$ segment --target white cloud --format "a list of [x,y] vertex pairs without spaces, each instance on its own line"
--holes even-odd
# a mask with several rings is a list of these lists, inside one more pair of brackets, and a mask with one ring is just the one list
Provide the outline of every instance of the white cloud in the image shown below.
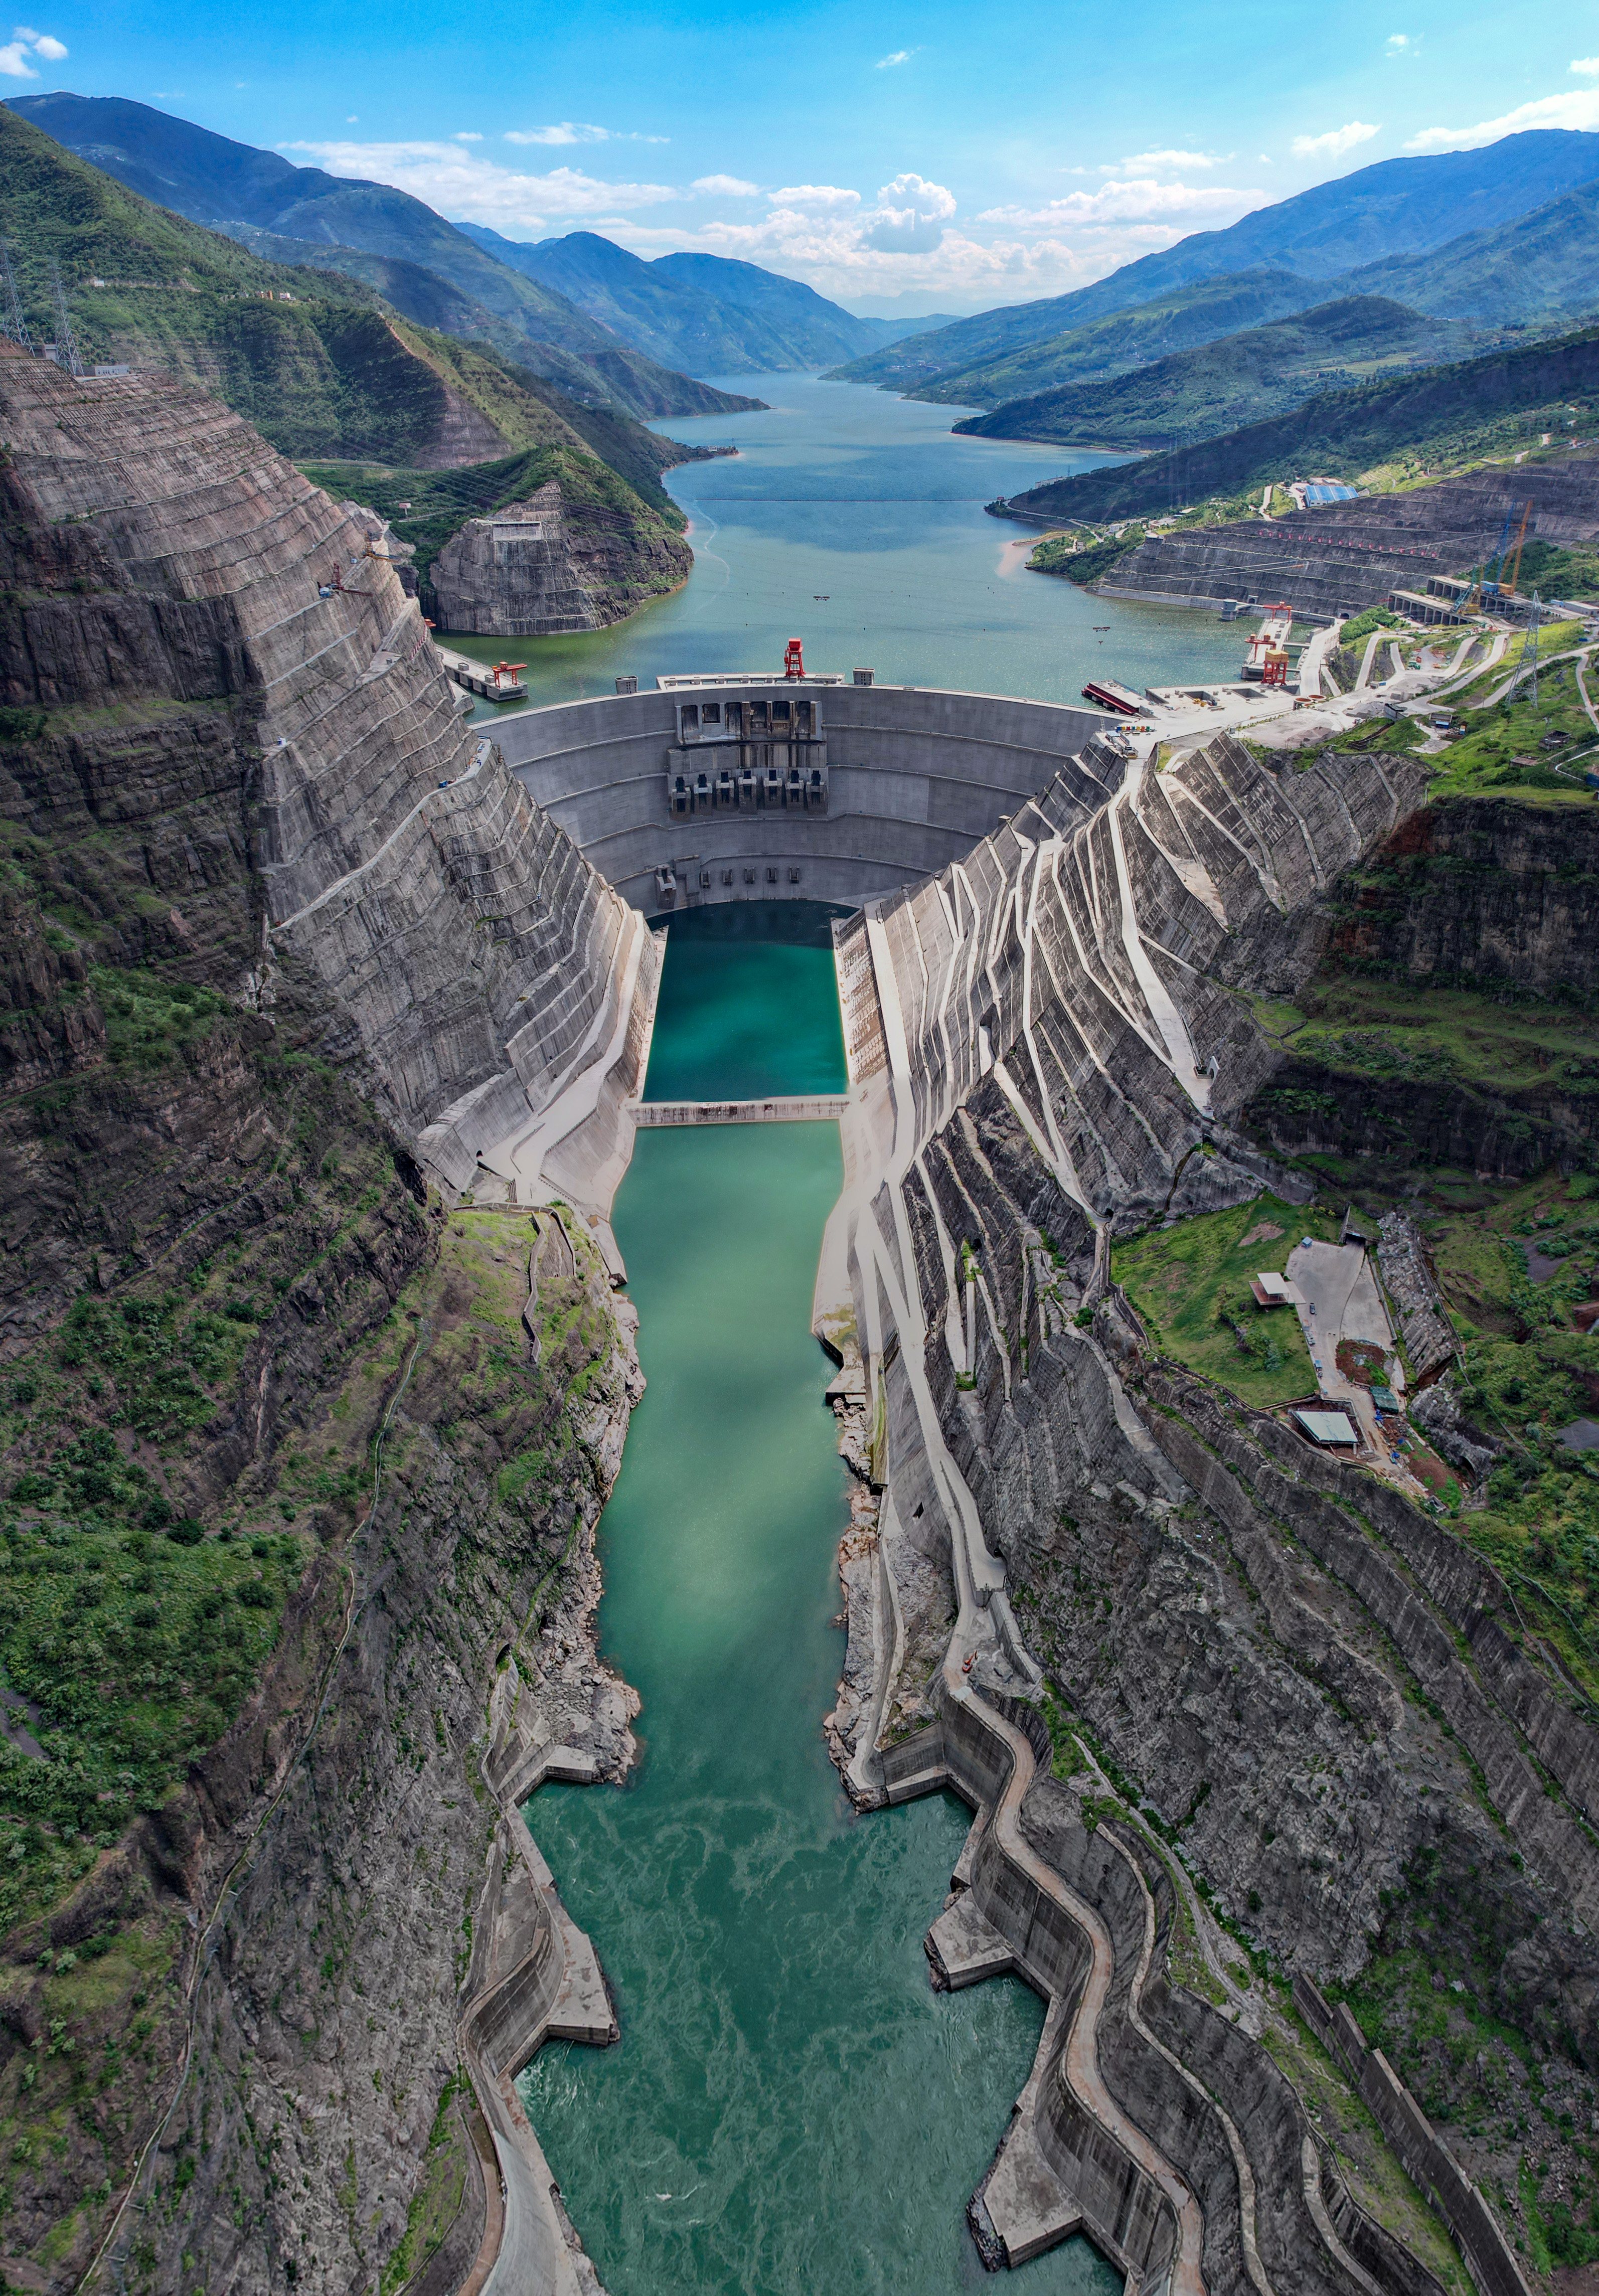
[[854,190],[837,186],[802,184],[781,188],[771,194],[774,206],[787,209],[842,209],[860,205],[860,194]]
[[1179,150],[1155,150],[1128,157],[1112,166],[1101,168],[1103,174],[1117,174],[1123,170],[1163,173],[1209,169],[1229,162],[1236,154],[1218,155]]
[[1593,130],[1599,127],[1599,90],[1575,90],[1530,101],[1499,117],[1461,128],[1436,127],[1423,131],[1405,144],[1407,153],[1475,148],[1525,130],[1549,128]]
[[660,144],[669,141],[666,137],[612,130],[594,123],[576,123],[569,121],[553,124],[524,131],[505,131],[504,141],[518,145],[570,146],[574,144],[615,141],[643,142]]
[[1194,186],[1144,177],[1109,182],[1095,191],[1068,193],[1039,208],[1000,207],[981,212],[979,222],[1004,224],[1014,228],[1047,230],[1074,226],[1094,229],[1113,224],[1152,222],[1229,210],[1240,215],[1261,195],[1254,190],[1214,185]]
[[695,179],[690,187],[693,193],[703,195],[741,198],[758,196],[759,185],[726,174],[717,174]]
[[1357,120],[1318,135],[1301,135],[1294,137],[1291,148],[1295,156],[1302,158],[1339,158],[1357,146],[1373,139],[1381,132],[1380,127]]
[[450,140],[459,143],[467,144],[480,143],[485,139],[480,132],[473,131],[455,131]]
[[1573,60],[1569,66],[1570,72],[1587,77],[1599,76],[1599,56],[1584,59]]
[[358,115],[348,115],[345,123],[349,125],[358,124]]
[[680,198],[676,188],[655,184],[605,182],[565,166],[538,176],[508,168],[454,142],[360,143],[350,141],[308,142],[285,144],[278,148],[309,153],[334,176],[377,179],[407,192],[445,212],[497,226],[506,222],[536,226],[549,217],[609,216]]
[[0,75],[18,78],[36,78],[39,76],[31,59],[36,56],[50,63],[65,60],[69,53],[65,45],[52,36],[40,34],[32,27],[14,26],[12,41],[0,46]]
[[955,199],[947,188],[913,173],[902,173],[879,190],[879,206],[861,217],[865,229],[865,243],[881,251],[929,252],[939,248],[944,234],[944,226],[955,211]]
[[878,60],[873,68],[880,70],[901,66],[920,51],[917,47],[893,52]]
[[1421,45],[1420,38],[1398,32],[1389,37],[1384,52],[1391,57],[1414,53]]

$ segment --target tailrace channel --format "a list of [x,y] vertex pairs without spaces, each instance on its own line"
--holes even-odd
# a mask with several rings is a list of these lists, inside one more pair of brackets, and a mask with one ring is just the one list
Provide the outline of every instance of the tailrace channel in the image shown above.
[[[593,1938],[616,1996],[622,2040],[609,2051],[548,2047],[522,2075],[521,2091],[570,2210],[611,2296],[839,2296],[840,2291],[941,2296],[985,2280],[964,2215],[1026,2078],[1041,2028],[1041,2005],[1018,1980],[942,1996],[931,1988],[921,1939],[943,1904],[969,1816],[947,1796],[858,1818],[844,1797],[820,1734],[843,1658],[835,1548],[848,1521],[847,1477],[822,1395],[827,1366],[808,1328],[820,1238],[842,1177],[835,1123],[642,1129],[615,1210],[648,1383],[601,1529],[603,1651],[642,1695],[641,1760],[626,1789],[544,1787],[524,1811],[573,1916]],[[826,916],[785,906],[704,911],[672,923],[647,1089],[656,1097],[741,1097],[842,1090],[845,1072]],[[1021,2270],[1018,2296],[1113,2296],[1120,2278],[1078,2239]]]

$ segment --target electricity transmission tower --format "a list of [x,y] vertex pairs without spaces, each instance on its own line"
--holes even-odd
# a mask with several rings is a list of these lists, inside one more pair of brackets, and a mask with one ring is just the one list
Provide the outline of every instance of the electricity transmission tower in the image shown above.
[[57,316],[57,364],[65,365],[75,377],[82,377],[83,365],[71,326],[64,289],[57,262],[52,258],[51,268],[53,290]]
[[1531,701],[1536,713],[1538,709],[1538,634],[1541,608],[1541,594],[1535,590],[1529,613],[1529,633],[1528,644],[1530,657],[1531,673]]
[[23,312],[7,243],[0,238],[0,291],[4,296],[4,311],[0,314],[0,334],[30,353],[34,347]]

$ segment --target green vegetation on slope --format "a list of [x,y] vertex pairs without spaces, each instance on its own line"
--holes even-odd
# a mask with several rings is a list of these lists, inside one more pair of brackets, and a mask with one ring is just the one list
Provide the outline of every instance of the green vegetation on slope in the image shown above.
[[1194,233],[1170,248],[1136,258],[1094,284],[1065,295],[991,310],[856,360],[838,372],[840,378],[903,389],[996,359],[1095,320],[1142,306],[1187,284],[1268,267],[1291,268],[1336,293],[1364,286],[1349,272],[1399,254],[1424,257],[1480,230],[1491,232],[1551,202],[1599,175],[1599,144],[1571,132],[1532,131],[1472,151],[1428,159],[1384,160],[1252,212],[1223,231]]
[[699,373],[753,373],[818,366],[859,353],[874,340],[875,331],[804,283],[731,258],[682,252],[647,261],[594,232],[581,230],[533,244],[509,242],[483,226],[471,226],[470,236],[507,266],[564,296],[594,320],[668,365]]
[[1136,521],[1119,528],[1114,535],[1099,539],[1075,532],[1046,537],[1030,553],[1027,562],[1028,570],[1062,576],[1080,586],[1086,586],[1100,578],[1144,539],[1145,527]]
[[1250,1278],[1261,1272],[1282,1273],[1287,1254],[1302,1235],[1336,1240],[1338,1221],[1322,1209],[1291,1206],[1267,1193],[1243,1205],[1179,1221],[1169,1228],[1156,1227],[1112,1246],[1112,1273],[1147,1325],[1156,1348],[1256,1405],[1280,1404],[1315,1394],[1317,1382],[1296,1315],[1289,1308],[1260,1309],[1250,1289]]
[[610,408],[580,407],[531,374],[518,374],[491,342],[468,343],[399,318],[366,285],[263,260],[227,238],[151,204],[0,105],[0,190],[27,316],[37,340],[54,337],[56,321],[49,290],[52,258],[68,284],[71,320],[86,361],[160,366],[224,399],[286,455],[411,466],[436,454],[465,419],[482,442],[566,449],[574,467],[596,454],[619,470],[658,514],[677,527],[682,520],[657,481],[685,452]]
[[990,406],[1056,386],[1106,379],[1250,328],[1259,327],[1329,299],[1321,282],[1303,279],[1287,271],[1266,268],[1185,284],[1130,308],[1118,310],[985,361],[942,373],[910,390],[906,395],[936,402]]
[[1257,1018],[1300,1062],[1315,1062],[1380,1083],[1421,1084],[1459,1081],[1501,1100],[1541,1090],[1553,1083],[1591,1105],[1599,1135],[1599,1024],[1578,1006],[1538,998],[1505,1001],[1478,990],[1393,980],[1346,968],[1319,974],[1292,1004],[1257,1007]]
[[1361,381],[1387,367],[1449,355],[1451,330],[1389,299],[1353,297],[1173,354],[1111,381],[1069,384],[1006,401],[990,413],[955,423],[956,432],[996,438],[1067,441],[1136,449],[1198,439],[1281,413],[1335,383]]
[[1314,397],[1292,413],[1140,462],[1047,482],[1014,497],[1014,506],[1031,514],[1102,522],[1162,512],[1174,502],[1192,504],[1311,470],[1353,480],[1401,454],[1425,450],[1430,463],[1478,459],[1499,441],[1497,426],[1510,422],[1524,437],[1529,414],[1558,407],[1563,423],[1568,405],[1599,404],[1599,331],[1588,330],[1556,341],[1497,351],[1480,358],[1343,392]]
[[[463,308],[489,316],[495,328],[490,339],[512,360],[586,398],[617,401],[635,415],[726,412],[745,404],[660,367],[579,311],[570,301],[497,260],[422,201],[390,185],[334,176],[220,136],[153,108],[118,98],[85,98],[63,92],[14,100],[8,115],[88,160],[144,203],[241,239],[271,258],[314,262],[369,280],[411,317],[452,332]],[[461,331],[475,338],[484,332],[475,315]],[[303,258],[291,252],[296,242],[307,244]]]
[[1344,282],[1352,291],[1394,296],[1433,315],[1468,323],[1570,324],[1592,314],[1599,299],[1595,287],[1599,258],[1599,183],[1588,182],[1521,217],[1490,230],[1471,233],[1423,257],[1400,256],[1365,267]]
[[[1586,775],[1599,763],[1599,734],[1588,715],[1577,683],[1578,659],[1569,650],[1582,638],[1582,626],[1570,621],[1544,625],[1538,634],[1538,693],[1532,699],[1529,636],[1513,633],[1503,658],[1446,702],[1457,728],[1439,748],[1427,748],[1427,724],[1413,717],[1370,719],[1331,738],[1328,752],[1377,750],[1419,752],[1433,776],[1432,799],[1476,794],[1513,795],[1519,802],[1541,806],[1591,805],[1595,800]],[[1373,609],[1347,626],[1344,633],[1351,656],[1359,652],[1371,628],[1394,627],[1406,667],[1413,665],[1420,650],[1416,636],[1383,609]],[[1456,633],[1433,634],[1452,644]],[[1486,641],[1479,641],[1479,659],[1487,651]]]
[[399,540],[414,545],[417,578],[425,584],[433,558],[465,521],[527,499],[552,479],[559,480],[568,504],[614,512],[642,524],[645,531],[680,532],[685,520],[675,504],[655,488],[663,508],[648,507],[618,474],[587,455],[574,454],[559,446],[537,447],[496,461],[444,471],[399,470],[384,465],[308,463],[301,465],[310,480],[340,497],[357,499],[388,519]]

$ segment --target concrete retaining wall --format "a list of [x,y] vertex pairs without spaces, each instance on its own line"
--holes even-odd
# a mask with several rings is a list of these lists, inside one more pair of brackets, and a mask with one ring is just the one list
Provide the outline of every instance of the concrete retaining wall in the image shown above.
[[[495,735],[511,768],[603,875],[636,906],[652,914],[662,906],[654,872],[670,865],[678,878],[677,906],[781,896],[855,905],[942,869],[1065,770],[1092,803],[1106,794],[1099,782],[1070,764],[1108,718],[1086,709],[917,688],[798,686],[793,691],[818,701],[826,741],[829,794],[827,813],[731,811],[673,818],[667,804],[667,750],[677,738],[676,709],[685,694],[649,692],[535,709],[499,720]],[[751,691],[771,692],[770,678],[750,680]]]
[[1356,2081],[1361,2095],[1412,2177],[1428,2195],[1451,2231],[1482,2296],[1529,2296],[1527,2283],[1501,2228],[1478,2191],[1441,2142],[1418,2104],[1379,2050],[1368,2050],[1357,2023],[1345,2004],[1332,2010],[1308,1976],[1294,1979],[1294,2003],[1324,2045]]
[[[1173,2208],[1152,2178],[1085,2109],[1062,2076],[1062,2054],[1092,1958],[1090,1942],[1066,1906],[1012,1855],[991,1824],[981,1824],[961,1861],[974,1905],[1014,1951],[1016,1969],[1053,2007],[1046,2038],[1054,2034],[1054,2051],[1032,2090],[1036,2106],[1023,2136],[1070,2197],[1095,2245],[1137,2275],[1138,2284],[1159,2285],[1177,2246]],[[949,1784],[975,1809],[991,1814],[1010,1790],[1017,1757],[1006,1728],[976,1702],[944,1697],[941,1721],[884,1753],[884,1774],[890,1800]]]

